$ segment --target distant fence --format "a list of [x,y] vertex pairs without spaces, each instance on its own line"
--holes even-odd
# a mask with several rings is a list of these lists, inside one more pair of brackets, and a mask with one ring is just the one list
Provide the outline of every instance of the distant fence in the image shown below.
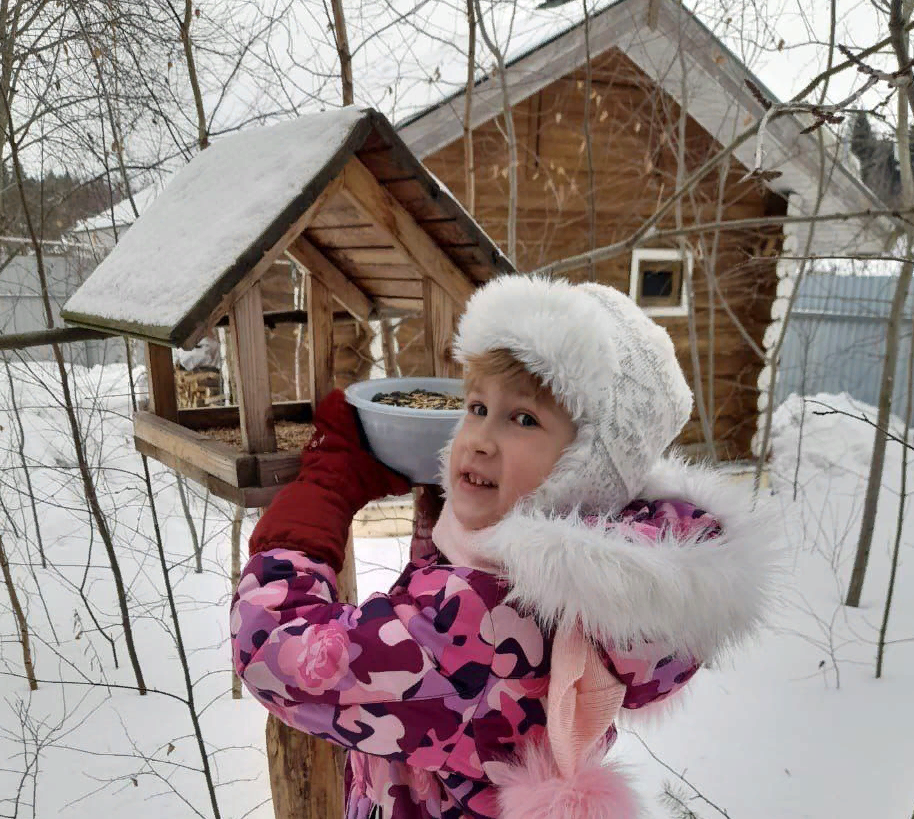
[[[802,280],[782,350],[775,401],[779,403],[792,393],[811,395],[818,392],[847,393],[856,400],[877,405],[887,322],[897,279],[893,276],[847,276],[817,273],[808,275]],[[893,412],[900,417],[904,414],[909,378],[909,360],[912,332],[912,300],[910,294],[903,315],[893,393]]]
[[[40,291],[35,255],[23,254],[0,260],[0,333],[11,334],[32,332],[47,329],[43,298]],[[93,263],[74,252],[56,254],[47,252],[44,259],[51,304],[56,326],[62,326],[59,315],[60,308],[92,269]],[[121,337],[104,340],[84,341],[63,345],[64,357],[72,363],[87,366],[125,361],[126,353]],[[48,360],[52,358],[51,346],[29,348],[24,354],[31,360]]]

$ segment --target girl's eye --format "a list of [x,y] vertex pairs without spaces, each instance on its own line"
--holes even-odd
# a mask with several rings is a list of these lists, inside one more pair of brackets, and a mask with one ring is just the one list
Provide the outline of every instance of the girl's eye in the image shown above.
[[472,415],[476,415],[482,417],[486,416],[487,412],[485,405],[481,403],[475,402],[468,405],[467,409],[468,413]]
[[523,427],[534,427],[538,426],[538,422],[535,417],[522,411],[515,416],[515,420]]

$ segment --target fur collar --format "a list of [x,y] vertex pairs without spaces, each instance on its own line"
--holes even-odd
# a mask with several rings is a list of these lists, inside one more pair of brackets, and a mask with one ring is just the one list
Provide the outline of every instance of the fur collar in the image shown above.
[[707,662],[749,637],[763,621],[773,589],[773,580],[779,552],[779,526],[774,510],[761,504],[753,508],[750,490],[711,468],[687,465],[679,458],[662,459],[650,474],[638,498],[687,501],[717,517],[722,530],[720,536],[702,541],[700,536],[682,540],[668,534],[658,540],[649,540],[623,524],[587,525],[578,514],[558,517],[521,505],[495,527],[486,547],[501,566],[511,587],[508,600],[534,613],[547,629],[579,621],[587,635],[599,643],[625,646],[645,639]]

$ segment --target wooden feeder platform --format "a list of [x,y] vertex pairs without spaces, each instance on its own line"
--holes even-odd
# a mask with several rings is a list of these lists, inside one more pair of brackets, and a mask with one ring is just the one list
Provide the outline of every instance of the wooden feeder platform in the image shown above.
[[[496,275],[515,272],[509,262],[458,202],[423,166],[379,112],[346,108],[241,133],[218,142],[194,158],[176,177],[66,304],[61,315],[69,325],[145,340],[151,400],[133,419],[136,449],[208,487],[213,493],[247,507],[266,507],[277,490],[299,472],[300,447],[283,451],[277,446],[276,423],[309,424],[313,404],[333,388],[334,324],[422,312],[425,318],[428,375],[456,375],[449,348],[458,315],[476,287]],[[311,402],[273,402],[270,388],[264,325],[272,320],[263,310],[259,281],[272,266],[285,257],[306,271],[307,309],[283,315],[307,330]],[[191,349],[218,325],[228,323],[239,405],[178,410],[171,347]],[[228,427],[240,429],[240,447],[216,439],[213,430]]]

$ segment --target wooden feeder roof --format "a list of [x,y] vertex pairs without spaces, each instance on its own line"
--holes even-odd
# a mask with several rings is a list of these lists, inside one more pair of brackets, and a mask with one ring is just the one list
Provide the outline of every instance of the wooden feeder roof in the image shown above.
[[248,286],[286,252],[321,278],[339,303],[360,320],[391,310],[422,309],[423,277],[434,281],[460,304],[477,285],[499,273],[514,272],[511,264],[447,189],[416,159],[381,113],[352,107],[310,115],[269,127],[251,129],[214,143],[183,168],[65,305],[61,315],[68,323],[172,346],[192,348]]

